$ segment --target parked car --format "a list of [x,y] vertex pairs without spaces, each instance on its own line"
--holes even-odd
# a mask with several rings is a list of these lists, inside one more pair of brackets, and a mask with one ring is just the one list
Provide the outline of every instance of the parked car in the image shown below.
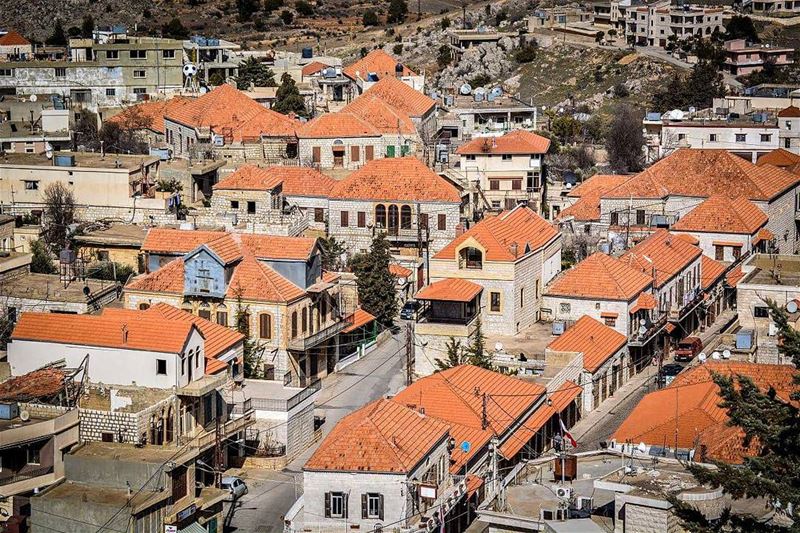
[[675,363],[670,363],[672,364],[667,364],[662,367],[660,376],[659,376],[662,386],[668,386],[683,369],[683,366]]
[[678,343],[678,345],[675,351],[675,361],[690,361],[698,354],[702,351],[703,344],[700,338],[696,337],[686,337]]
[[231,499],[235,500],[243,496],[248,493],[248,487],[242,479],[236,476],[227,476],[222,478],[221,484],[221,488],[228,491],[231,495]]
[[400,311],[400,318],[404,320],[415,320],[417,312],[420,307],[420,303],[414,300],[408,300]]

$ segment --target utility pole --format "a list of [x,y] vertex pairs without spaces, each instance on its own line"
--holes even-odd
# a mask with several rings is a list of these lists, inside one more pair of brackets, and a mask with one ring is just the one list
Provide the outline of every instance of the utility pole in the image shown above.
[[487,397],[486,393],[483,393],[482,398],[482,430],[486,430],[488,426],[487,413]]
[[414,351],[412,323],[408,322],[406,325],[406,386],[412,385],[413,381]]
[[220,415],[218,412],[216,417],[215,438],[214,463],[214,477],[215,487],[221,488],[222,474],[224,467],[221,431],[222,433],[222,427],[220,423]]
[[490,459],[492,474],[492,486],[493,494],[497,495],[499,506],[499,510],[503,511],[505,507],[504,496],[502,485],[500,478],[498,464],[498,452],[499,440],[495,434],[490,441],[491,455]]

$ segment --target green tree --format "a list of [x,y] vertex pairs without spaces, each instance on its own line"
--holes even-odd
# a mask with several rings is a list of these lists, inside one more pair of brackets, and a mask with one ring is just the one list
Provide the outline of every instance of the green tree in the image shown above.
[[73,192],[60,181],[48,185],[43,192],[45,206],[43,212],[43,237],[52,253],[56,255],[69,246],[69,226],[75,222],[75,202]]
[[163,37],[172,38],[174,39],[185,40],[189,38],[190,33],[189,29],[184,26],[179,18],[173,17],[170,21],[162,26],[162,33]]
[[725,96],[725,90],[722,75],[719,71],[716,65],[708,61],[702,60],[693,66],[691,73],[688,79],[687,92],[691,96],[689,104],[698,108],[698,109],[711,107],[713,103],[713,98]]
[[271,13],[284,6],[284,0],[264,0],[263,8],[266,13]]
[[299,15],[306,17],[310,17],[314,14],[314,10],[310,3],[304,0],[298,0],[295,4],[295,9]]
[[379,21],[378,16],[374,10],[369,10],[363,13],[362,23],[366,27],[379,25]]
[[535,60],[537,54],[538,44],[535,40],[531,40],[525,44],[517,50],[514,56],[515,60],[519,63],[529,63]]
[[452,61],[452,54],[449,45],[440,45],[438,52],[437,59],[437,63],[440,68],[443,68],[449,65]]
[[343,259],[346,249],[343,243],[337,240],[332,236],[320,238],[321,256],[322,270],[333,272],[342,270],[344,263]]
[[405,20],[408,13],[408,8],[406,0],[391,0],[389,5],[387,19],[387,23],[403,23]]
[[245,90],[249,89],[251,85],[258,87],[271,87],[276,85],[273,72],[268,66],[251,56],[246,59],[239,67],[238,76],[236,79],[237,88],[240,90]]
[[440,26],[442,30],[446,30],[451,26],[451,22],[449,18],[445,16],[441,19],[440,24]]
[[563,115],[557,115],[552,119],[550,128],[553,133],[559,140],[563,144],[568,144],[574,142],[576,138],[581,132],[581,126],[580,122],[570,115],[565,114]]
[[31,272],[35,273],[54,274],[58,271],[53,262],[53,258],[49,252],[45,243],[42,240],[38,239],[31,242],[31,249],[32,257],[30,266]]
[[601,31],[597,31],[595,35],[595,40],[598,44],[602,42],[605,36],[605,32]]
[[402,54],[403,50],[403,45],[400,43],[393,45],[393,53],[398,56]]
[[474,88],[482,87],[489,84],[491,82],[491,78],[486,74],[480,74],[469,80],[469,84]]
[[259,0],[237,0],[236,4],[239,21],[244,22],[248,21],[251,19],[255,12],[257,12],[259,8]]
[[487,352],[485,344],[486,338],[482,330],[482,322],[480,316],[477,318],[475,330],[472,335],[472,341],[465,351],[466,360],[469,364],[483,368],[493,370],[494,368],[490,354]]
[[446,344],[445,350],[446,354],[446,359],[436,358],[433,360],[438,370],[444,370],[468,363],[464,348],[459,340],[457,340],[453,337],[450,337]]
[[[758,446],[759,452],[755,457],[747,457],[742,465],[732,465],[716,461],[714,470],[689,463],[687,467],[699,482],[721,488],[735,499],[764,498],[770,507],[786,509],[788,505],[796,509],[800,506],[800,412],[797,407],[778,398],[773,390],[761,391],[749,377],[713,375],[714,382],[720,387],[721,407],[727,411],[730,426],[739,427],[744,432],[745,444]],[[691,507],[681,502],[674,501],[676,511],[689,531],[727,531],[743,533],[753,531],[797,531],[797,522],[785,528],[760,524],[751,516],[737,516],[727,511],[718,523],[710,524]],[[777,325],[780,342],[778,350],[793,363],[796,369],[800,363],[800,332],[791,325],[784,309],[771,300],[767,300],[773,322]],[[794,383],[800,382],[799,374]],[[797,400],[797,392],[792,399]]]
[[300,94],[295,81],[288,73],[284,73],[281,78],[281,84],[277,89],[274,103],[272,109],[280,113],[286,114],[293,113],[299,116],[308,117],[308,111],[305,105],[305,100]]
[[644,146],[645,142],[642,130],[642,116],[630,106],[622,104],[617,106],[613,114],[614,117],[606,137],[606,149],[608,153],[609,163],[613,170],[619,172],[637,172],[641,170],[644,162]]
[[81,38],[92,38],[95,26],[95,22],[91,15],[88,14],[83,17],[81,27]]
[[52,46],[65,46],[67,43],[67,37],[64,30],[62,23],[60,19],[56,19],[55,22],[53,32],[46,40],[45,43]]
[[98,279],[112,281],[116,281],[123,284],[128,280],[130,276],[136,273],[134,269],[128,265],[119,263],[103,262],[91,266],[89,269],[88,276],[93,279]]
[[292,12],[288,10],[283,10],[280,14],[280,18],[284,24],[284,25],[288,26],[291,25],[294,19],[294,16]]
[[760,41],[757,31],[751,18],[743,15],[734,15],[725,26],[728,39],[738,39],[742,38],[753,43],[759,43]]
[[398,311],[397,295],[395,290],[396,280],[389,270],[391,258],[389,251],[389,243],[382,232],[378,232],[373,239],[369,252],[355,255],[351,261],[351,267],[357,279],[357,288],[359,300],[362,308],[376,317],[379,323],[391,326]]

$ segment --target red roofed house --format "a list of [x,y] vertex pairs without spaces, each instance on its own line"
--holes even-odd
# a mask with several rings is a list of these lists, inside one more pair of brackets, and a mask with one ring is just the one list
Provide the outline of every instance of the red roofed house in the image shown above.
[[[497,451],[498,469],[512,468],[522,457],[535,457],[549,446],[559,415],[570,427],[577,417],[575,402],[581,388],[569,381],[550,395],[544,387],[477,367],[463,365],[445,370],[417,381],[390,399],[378,400],[342,419],[325,439],[304,467],[304,491],[302,503],[302,519],[295,520],[292,512],[286,517],[294,529],[312,529],[316,531],[337,531],[346,526],[371,530],[378,523],[431,531],[441,528],[450,533],[463,533],[474,518],[473,508],[483,501],[481,487],[491,471],[491,448]],[[485,492],[492,490],[487,482]]]
[[356,95],[364,93],[382,79],[389,77],[397,78],[416,90],[421,92],[424,88],[425,76],[416,73],[407,67],[399,63],[397,59],[380,49],[376,49],[369,52],[366,56],[343,68],[343,74],[352,81],[352,94]]
[[459,147],[456,152],[460,157],[460,172],[471,182],[477,181],[492,209],[511,209],[519,203],[528,203],[535,212],[541,212],[544,187],[544,172],[545,156],[550,146],[550,140],[527,130],[515,130],[498,137],[477,137]]
[[301,123],[295,119],[266,108],[229,84],[223,84],[185,105],[171,109],[164,116],[167,143],[173,148],[173,157],[203,159],[213,157],[240,160],[259,160],[277,163],[283,160],[296,158],[297,150],[295,133]]
[[394,247],[417,247],[420,231],[429,241],[431,253],[436,253],[456,236],[456,226],[460,223],[461,192],[457,188],[434,172],[418,159],[411,157],[374,159],[336,184],[330,192],[328,231],[330,235],[344,242],[351,254],[367,250],[376,231],[383,231]]
[[13,60],[26,60],[33,59],[33,44],[17,32],[12,30],[0,36],[0,60],[6,61]]
[[721,195],[731,198],[744,197],[761,209],[769,217],[766,227],[775,237],[779,253],[793,253],[797,248],[798,232],[795,221],[796,201],[800,184],[800,176],[771,165],[757,166],[725,150],[681,148],[617,186],[602,193],[600,202],[601,222],[611,225],[611,231],[624,232],[630,226],[650,227],[672,223],[697,206],[699,200]]
[[124,289],[125,308],[143,309],[162,301],[224,326],[236,325],[249,331],[251,338],[265,348],[263,370],[269,378],[302,385],[326,375],[336,364],[339,355],[333,339],[350,324],[343,318],[354,311],[340,308],[337,281],[323,281],[320,251],[316,239],[309,238],[194,231],[152,228],[142,244],[149,273],[133,279]]
[[165,117],[173,113],[175,109],[189,104],[192,100],[182,96],[176,96],[167,100],[154,100],[142,102],[125,108],[120,112],[106,119],[104,123],[114,123],[126,130],[136,130],[152,145],[159,145],[166,140]]
[[777,116],[779,132],[779,141],[780,149],[791,152],[794,155],[800,154],[800,109],[796,106],[792,105],[778,112]]
[[224,222],[228,231],[269,234],[299,235],[310,226],[324,231],[328,205],[327,196],[336,182],[313,168],[296,166],[279,166],[259,167],[252,165],[244,165],[214,184],[210,207],[205,218],[199,221],[212,225]]

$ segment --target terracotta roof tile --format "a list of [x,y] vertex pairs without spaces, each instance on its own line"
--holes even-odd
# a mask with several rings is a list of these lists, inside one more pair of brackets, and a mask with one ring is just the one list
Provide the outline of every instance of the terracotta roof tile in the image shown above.
[[186,253],[203,244],[221,236],[224,232],[219,231],[185,230],[165,228],[150,228],[147,233],[141,247],[142,252],[159,253],[166,253],[181,254]]
[[712,259],[704,255],[701,258],[701,286],[704,291],[712,287],[722,276],[725,272],[726,266],[713,259]]
[[[519,206],[512,210],[504,212],[496,216],[486,217],[461,235],[449,243],[433,257],[437,259],[455,259],[457,249],[467,240],[474,239],[485,249],[485,261],[508,261],[513,262],[530,252],[537,250],[559,235],[558,231],[555,227],[532,210],[525,206]],[[514,247],[516,243],[516,253]]]
[[659,229],[622,255],[620,260],[648,275],[652,275],[654,269],[657,288],[661,286],[687,267],[702,254],[700,249],[683,239],[677,238],[665,229]]
[[313,61],[305,65],[301,70],[301,75],[304,77],[313,75],[318,73],[329,66],[325,64],[318,61]]
[[635,305],[630,309],[630,314],[635,313],[640,310],[654,310],[657,306],[657,302],[654,296],[650,293],[643,292],[639,296],[637,300]]
[[218,237],[205,243],[204,246],[213,253],[226,265],[239,261],[242,257],[242,251],[238,237],[228,234],[223,234]]
[[800,108],[792,105],[778,112],[777,116],[780,118],[800,118]]
[[446,279],[434,282],[424,287],[416,293],[415,299],[420,300],[454,301],[457,302],[468,302],[475,298],[483,290],[482,286],[465,279],[448,278]]
[[194,128],[209,128],[216,133],[237,142],[257,140],[262,136],[273,137],[293,136],[300,125],[299,122],[287,116],[265,108],[260,104],[229,84],[223,84],[183,106],[170,110],[166,118]]
[[331,192],[330,198],[335,199],[390,200],[416,202],[429,202],[460,203],[462,197],[454,186],[434,172],[418,159],[410,156],[400,158],[384,158],[372,160],[337,183]]
[[[399,63],[398,60],[380,49],[374,49],[365,56],[349,66],[344,67],[343,74],[351,79],[355,80],[359,78],[366,79],[369,74],[375,74],[381,79],[388,77],[394,77],[396,74],[396,67]],[[417,75],[412,71],[403,65],[402,76],[412,76]]]
[[65,389],[66,371],[55,368],[47,368],[36,370],[20,376],[12,377],[0,383],[0,401],[16,401],[20,402],[43,401],[57,396]]
[[[213,190],[247,190],[266,191],[274,189],[283,182],[279,171],[281,167],[273,167],[263,168],[252,165],[244,165],[212,186]],[[284,167],[287,168],[303,168],[301,167]]]
[[569,191],[568,196],[581,198],[590,195],[599,194],[616,187],[633,177],[633,175],[617,174],[597,174],[588,178]]
[[741,268],[741,265],[739,265],[727,273],[725,278],[728,285],[734,288],[744,276],[744,274]]
[[341,111],[340,112],[324,114],[313,119],[297,129],[297,136],[302,139],[341,138],[379,137],[381,133],[376,127],[359,116],[353,113]]
[[627,344],[627,337],[593,318],[585,314],[570,328],[547,346],[548,350],[563,352],[582,352],[584,359],[583,364],[586,370],[593,373],[598,369],[610,358]]
[[671,228],[678,231],[739,234],[752,235],[767,223],[768,217],[762,210],[750,201],[743,197],[733,198],[721,195],[715,195],[704,201],[678,220]]
[[405,111],[395,108],[375,93],[368,92],[352,101],[342,111],[356,115],[371,125],[380,132],[386,134],[399,134],[413,136],[417,135],[417,131],[410,117]]
[[772,241],[775,237],[774,233],[765,227],[759,230],[756,234],[755,238],[753,242],[754,246],[762,241]]
[[448,434],[448,427],[445,423],[406,407],[392,400],[380,399],[365,406],[340,420],[304,466],[304,470],[321,471],[410,473]]
[[155,272],[140,275],[132,278],[125,288],[126,291],[138,291],[159,293],[182,294],[184,289],[184,262],[182,258],[178,258],[168,263]]
[[676,237],[681,239],[691,244],[696,246],[699,245],[699,239],[693,235],[689,233],[682,233],[678,232],[677,234],[676,232]]
[[240,254],[248,251],[260,259],[307,259],[312,253],[317,241],[315,238],[257,234],[235,234],[218,231],[185,230],[165,228],[150,228],[141,248],[143,252],[181,255],[189,252],[201,245],[216,242],[220,246],[224,243],[238,245]]
[[376,317],[368,312],[359,307],[353,314],[348,317],[348,320],[352,323],[341,332],[347,333],[355,330],[375,320]]
[[155,100],[144,102],[128,107],[121,112],[108,119],[106,122],[124,125],[128,127],[135,126],[135,129],[148,129],[161,134],[165,133],[165,126],[164,117],[176,111],[176,109],[189,104],[192,100],[188,98],[180,96],[176,96],[168,100]]
[[392,275],[399,278],[406,278],[410,277],[413,273],[411,270],[395,263],[391,263],[389,266],[389,270]]
[[625,262],[599,252],[590,256],[556,278],[545,292],[546,295],[571,297],[629,301],[638,295],[652,284],[652,277],[630,266]]
[[525,130],[515,130],[498,137],[478,137],[464,144],[456,150],[456,153],[461,155],[472,154],[478,155],[485,154],[546,154],[550,146],[550,139]]
[[423,117],[436,107],[436,101],[400,80],[393,77],[387,77],[382,79],[367,90],[363,95],[377,96],[394,108],[403,111],[413,118]]
[[[196,326],[189,322],[178,322],[161,318],[142,315],[134,319],[92,315],[79,315],[23,312],[12,333],[12,340],[23,340],[72,344],[122,349],[143,350],[167,353],[181,353],[191,332]],[[127,337],[123,333],[123,327],[127,332]]]
[[0,46],[22,46],[31,45],[31,42],[29,41],[16,31],[12,30],[0,37]]
[[767,153],[758,158],[756,165],[761,166],[770,165],[782,168],[792,167],[794,165],[800,163],[800,155],[794,153],[782,148],[778,148]]
[[576,197],[580,199],[572,205],[562,210],[556,220],[563,220],[567,217],[573,217],[577,221],[599,221],[601,217],[601,197],[603,193],[616,187],[632,177],[628,175],[600,175],[598,174],[591,177],[577,186],[568,193],[568,197]]
[[304,260],[309,258],[317,245],[317,239],[309,237],[293,237],[274,235],[246,234],[240,234],[238,236],[244,249],[252,254],[259,259],[265,259]]
[[615,188],[603,193],[602,198],[664,198],[670,195],[676,195],[696,197],[707,197],[722,194],[733,198],[743,196],[751,200],[771,200],[800,182],[800,177],[784,170],[768,165],[759,167],[725,150],[697,149],[681,148]]

